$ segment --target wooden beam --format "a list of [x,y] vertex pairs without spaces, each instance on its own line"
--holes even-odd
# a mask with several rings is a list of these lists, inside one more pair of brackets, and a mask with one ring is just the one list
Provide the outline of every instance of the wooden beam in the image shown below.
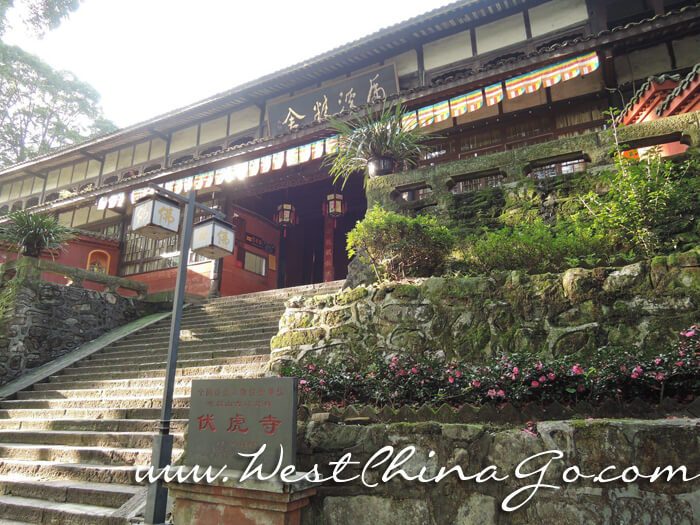
[[158,131],[153,128],[149,128],[149,132],[156,136],[156,137],[160,138],[165,141],[169,141],[169,136]]
[[81,151],[80,154],[89,159],[94,160],[99,162],[103,162],[103,157],[100,157],[96,155],[89,153],[85,151]]

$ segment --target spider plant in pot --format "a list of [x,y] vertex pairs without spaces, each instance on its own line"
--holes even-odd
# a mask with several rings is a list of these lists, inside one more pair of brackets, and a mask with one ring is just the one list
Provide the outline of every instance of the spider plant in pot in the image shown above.
[[9,222],[0,226],[0,241],[25,256],[38,258],[43,250],[61,250],[65,242],[73,237],[71,229],[59,224],[55,218],[46,214],[38,214],[20,210],[8,214]]
[[418,128],[406,129],[402,126],[402,117],[406,110],[401,104],[385,105],[379,112],[368,108],[366,114],[351,122],[330,119],[330,127],[338,133],[338,145],[337,152],[327,157],[325,163],[331,167],[329,171],[335,183],[341,178],[344,186],[350,176],[359,172],[364,172],[366,184],[368,178],[373,178],[394,172],[398,164],[415,165],[421,154],[428,150],[426,142],[437,137],[425,133]]

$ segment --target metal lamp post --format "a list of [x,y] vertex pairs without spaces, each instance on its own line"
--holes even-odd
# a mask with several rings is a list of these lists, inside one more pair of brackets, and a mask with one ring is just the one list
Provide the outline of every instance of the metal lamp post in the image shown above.
[[[152,465],[157,472],[171,463],[173,439],[170,430],[172,407],[182,314],[188,261],[193,229],[194,212],[195,208],[199,208],[219,219],[223,219],[225,215],[218,211],[196,202],[196,191],[192,190],[186,198],[154,185],[150,185],[158,195],[164,196],[179,203],[185,203],[183,229],[180,247],[180,255],[174,297],[163,397],[158,435],[154,436],[152,451]],[[144,515],[146,524],[164,524],[166,515],[167,491],[160,478],[154,483],[149,484],[147,491],[147,500]]]

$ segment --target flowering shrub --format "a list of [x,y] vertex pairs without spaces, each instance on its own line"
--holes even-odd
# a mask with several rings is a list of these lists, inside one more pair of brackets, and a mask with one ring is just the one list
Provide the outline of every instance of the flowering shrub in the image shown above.
[[425,360],[418,361],[410,357],[395,356],[387,362],[379,356],[374,356],[369,366],[362,367],[352,358],[343,364],[323,367],[312,362],[291,365],[284,370],[283,375],[299,377],[300,403],[365,404],[399,406],[403,405],[480,404],[491,401],[520,403],[557,400],[567,405],[583,400],[597,404],[607,398],[630,400],[637,397],[650,401],[659,401],[665,396],[688,402],[700,394],[700,329],[695,326],[682,332],[677,345],[657,355],[643,357],[640,353],[614,349],[600,350],[585,363],[574,356],[544,362],[535,356],[526,354],[501,355],[481,366],[453,362],[447,365]]

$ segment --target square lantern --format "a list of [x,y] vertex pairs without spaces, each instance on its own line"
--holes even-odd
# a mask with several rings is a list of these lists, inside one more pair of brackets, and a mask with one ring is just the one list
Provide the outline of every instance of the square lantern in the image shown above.
[[202,256],[212,259],[216,259],[233,254],[234,247],[235,234],[232,226],[228,223],[216,218],[210,218],[195,225],[193,230],[192,245],[192,251]]
[[154,195],[140,200],[135,203],[132,215],[131,227],[132,231],[146,237],[158,240],[167,238],[177,234],[179,228],[180,218],[180,207],[178,203],[170,199],[158,195]]

